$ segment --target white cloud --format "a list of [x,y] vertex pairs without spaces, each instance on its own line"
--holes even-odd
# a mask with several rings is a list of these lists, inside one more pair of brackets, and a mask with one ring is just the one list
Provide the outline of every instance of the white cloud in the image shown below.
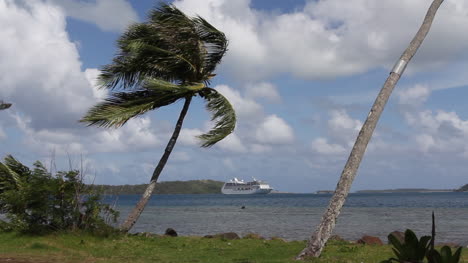
[[216,90],[228,99],[234,108],[239,119],[247,119],[256,118],[263,114],[262,107],[256,102],[254,100],[243,97],[238,90],[233,89],[226,85],[219,85],[215,87]]
[[293,142],[294,138],[294,134],[292,128],[281,118],[275,115],[271,115],[266,117],[262,123],[258,127],[255,134],[256,138],[260,143],[273,144],[287,144]]
[[425,102],[430,95],[431,91],[430,90],[427,86],[418,84],[415,86],[398,92],[399,102],[402,104],[415,105],[419,105]]
[[95,24],[101,29],[107,31],[122,31],[130,24],[138,21],[138,16],[136,12],[132,7],[130,3],[125,0],[97,0],[87,1],[65,0],[50,0],[55,4],[61,6],[66,12],[67,16],[70,16],[74,18]]
[[156,147],[161,145],[161,140],[155,135],[156,131],[152,129],[151,120],[147,117],[143,117],[132,119],[125,125],[118,129],[89,128],[87,132],[80,133],[72,129],[47,129],[35,130],[30,127],[31,119],[17,114],[13,116],[17,122],[17,126],[24,134],[23,139],[23,143],[33,150],[42,154],[46,154],[51,151],[55,151],[58,155],[107,152],[123,152],[127,151],[131,152],[136,151],[152,150]]
[[435,145],[435,143],[434,138],[430,135],[426,134],[422,134],[420,135],[416,135],[415,137],[417,145],[418,143],[419,149],[423,152],[428,152],[431,147]]
[[216,144],[219,148],[228,151],[241,153],[246,152],[246,148],[242,143],[238,136],[234,133],[232,133],[229,135],[221,141]]
[[313,150],[314,151],[321,154],[332,154],[330,155],[337,154],[341,154],[345,152],[346,150],[342,145],[336,144],[332,144],[328,143],[327,139],[323,138],[318,138],[313,141],[311,145]]
[[21,7],[10,1],[0,0],[0,24],[5,25],[0,28],[0,39],[9,39],[0,43],[0,91],[4,97],[15,104],[15,109],[31,117],[31,125],[37,129],[45,128],[68,127],[73,126],[82,115],[95,101],[92,88],[81,70],[81,64],[76,46],[69,39],[66,30],[65,17],[61,10],[53,6],[46,4],[41,1],[28,1],[27,7]]
[[261,83],[256,83],[247,85],[246,90],[246,96],[250,98],[264,98],[271,102],[278,102],[282,99],[281,98],[276,88],[273,84],[266,82],[259,82]]
[[[235,74],[236,78],[256,80],[279,73],[288,73],[305,78],[324,78],[349,75],[365,72],[376,67],[385,67],[390,69],[416,32],[422,21],[430,2],[423,0],[350,0],[345,3],[341,0],[308,1],[304,8],[288,13],[265,12],[253,9],[250,5],[251,1],[208,0],[201,2],[197,0],[176,0],[175,4],[189,14],[198,14],[226,33],[230,41],[229,51],[223,66]],[[468,48],[468,35],[464,33],[464,27],[468,22],[468,5],[461,0],[451,0],[444,3],[436,17],[433,27],[419,53],[409,67],[409,71],[443,65]]]
[[192,146],[199,145],[200,141],[196,138],[204,132],[198,129],[193,129],[183,128],[180,133],[179,135],[178,142],[184,145]]
[[17,126],[24,134],[24,143],[30,148],[41,153],[55,150],[57,154],[118,151],[145,150],[160,144],[160,140],[156,137],[149,118],[139,118],[131,120],[123,128],[111,130],[86,128],[78,122],[87,110],[106,95],[108,91],[96,90],[96,78],[99,73],[98,69],[86,69],[83,73],[76,45],[70,41],[66,28],[66,19],[63,10],[49,2],[39,1],[26,1],[22,4],[12,1],[0,0],[0,24],[7,25],[0,28],[0,38],[9,40],[0,42],[0,94],[16,105],[11,114]]
[[448,112],[441,110],[436,111],[424,110],[424,111],[413,113],[406,113],[405,117],[407,122],[415,131],[414,139],[421,152],[444,153],[451,153],[457,155],[463,156],[468,148],[468,120],[464,120],[454,112]]
[[345,110],[332,110],[330,113],[330,118],[327,123],[328,133],[335,141],[343,145],[352,146],[357,135],[362,126],[361,121],[353,119],[349,116]]
[[97,100],[102,100],[107,97],[108,93],[109,94],[108,90],[100,88],[98,84],[98,77],[100,73],[100,70],[92,68],[87,68],[84,73],[86,78],[91,86],[93,87],[93,97]]

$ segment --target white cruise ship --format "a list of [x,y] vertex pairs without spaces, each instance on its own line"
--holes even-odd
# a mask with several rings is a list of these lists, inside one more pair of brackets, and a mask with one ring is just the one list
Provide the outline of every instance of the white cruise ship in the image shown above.
[[220,191],[224,194],[266,194],[270,193],[273,189],[268,184],[268,183],[257,180],[254,177],[252,182],[245,182],[242,180],[238,180],[237,178],[233,178],[233,179],[225,183]]

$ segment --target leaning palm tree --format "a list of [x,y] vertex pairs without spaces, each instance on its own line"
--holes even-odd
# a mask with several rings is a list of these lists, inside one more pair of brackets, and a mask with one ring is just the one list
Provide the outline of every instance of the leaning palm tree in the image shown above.
[[215,76],[213,72],[227,50],[227,40],[224,34],[211,25],[201,17],[189,17],[172,5],[163,4],[151,11],[147,22],[131,25],[118,41],[119,52],[110,64],[103,67],[100,79],[102,87],[114,90],[111,96],[91,109],[81,121],[93,125],[105,127],[120,127],[132,118],[139,116],[147,112],[173,103],[179,100],[183,100],[184,104],[172,135],[159,162],[152,175],[150,182],[140,200],[121,227],[122,231],[128,232],[138,219],[151,196],[157,181],[172,151],[180,132],[185,117],[193,97],[199,96],[206,101],[206,109],[212,113],[212,121],[216,121],[214,128],[207,133],[199,136],[202,147],[210,147],[227,136],[234,130],[236,122],[236,115],[229,101],[214,89],[209,87],[211,78]]
[[318,257],[323,249],[332,232],[339,214],[349,192],[352,183],[355,177],[368,143],[370,140],[384,107],[397,83],[404,71],[407,64],[412,58],[428,33],[435,15],[443,0],[434,0],[429,8],[422,24],[415,36],[396,64],[383,86],[375,101],[365,122],[362,127],[344,168],[334,194],[331,199],[328,207],[322,218],[321,222],[314,233],[310,238],[306,246],[295,259],[300,260],[309,257]]
[[3,102],[5,101],[0,100],[0,110],[4,110],[10,108],[12,104],[8,103]]

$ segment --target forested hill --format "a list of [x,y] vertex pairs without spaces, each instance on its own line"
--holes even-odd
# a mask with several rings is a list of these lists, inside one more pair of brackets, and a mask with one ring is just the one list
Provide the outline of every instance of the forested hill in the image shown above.
[[[211,180],[193,180],[189,181],[170,181],[157,183],[157,185],[153,194],[219,194],[222,186],[225,183],[223,182]],[[104,194],[110,195],[131,194],[141,194],[145,191],[147,184],[141,184],[137,185],[92,185],[91,187],[100,191]]]
[[468,191],[468,184],[467,184],[463,186],[456,191],[461,192]]

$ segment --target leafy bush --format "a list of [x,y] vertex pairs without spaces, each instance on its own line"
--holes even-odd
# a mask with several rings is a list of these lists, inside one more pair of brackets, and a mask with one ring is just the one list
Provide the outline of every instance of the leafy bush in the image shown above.
[[0,213],[5,213],[8,220],[0,222],[0,227],[4,230],[13,230],[26,233],[37,234],[53,231],[68,230],[86,230],[95,233],[108,233],[113,230],[109,223],[115,223],[119,213],[112,209],[109,205],[100,203],[100,198],[99,194],[92,192],[83,182],[80,172],[75,170],[58,172],[54,174],[49,173],[41,162],[35,162],[32,170],[22,164],[9,154],[0,165]]

